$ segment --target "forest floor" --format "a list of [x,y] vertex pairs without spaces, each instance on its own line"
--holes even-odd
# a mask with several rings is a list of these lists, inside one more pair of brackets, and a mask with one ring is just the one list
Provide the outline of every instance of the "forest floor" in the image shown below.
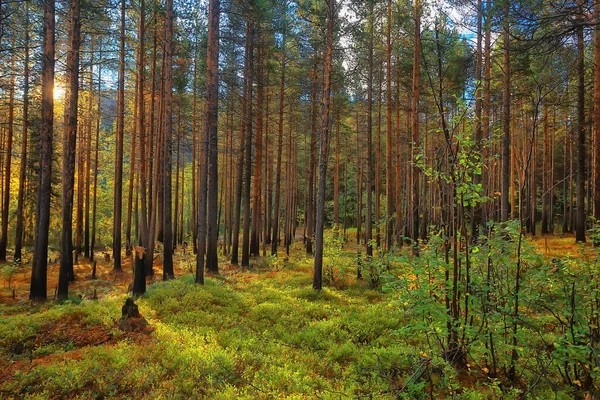
[[[326,255],[326,265],[338,262],[349,268],[325,268],[327,288],[318,293],[312,289],[312,259],[305,255],[300,242],[293,246],[290,258],[265,257],[254,259],[252,268],[247,271],[222,263],[219,275],[209,275],[204,287],[193,284],[194,255],[178,251],[175,260],[177,279],[163,283],[159,258],[145,295],[137,301],[141,313],[149,323],[148,329],[125,333],[118,328],[118,321],[131,279],[131,260],[125,257],[123,272],[112,272],[112,263],[103,259],[97,261],[97,278],[92,280],[92,264],[83,259],[75,268],[77,279],[70,287],[70,300],[63,302],[31,303],[27,301],[30,267],[25,265],[12,275],[10,285],[6,276],[0,291],[0,398],[192,398],[245,399],[374,398],[379,399],[412,398],[519,398],[531,390],[525,381],[509,384],[502,374],[491,378],[485,365],[452,368],[440,361],[439,355],[432,354],[431,336],[405,330],[421,323],[408,304],[394,292],[355,278],[357,245],[349,242],[336,254]],[[576,259],[591,248],[575,245],[573,236],[557,236],[527,239],[545,258],[567,257]],[[582,397],[592,399],[591,391],[578,393],[570,388],[557,390],[551,383],[545,388],[562,398]],[[49,269],[48,296],[53,299],[59,265],[53,264]],[[535,398],[545,398],[549,391],[541,391]]]

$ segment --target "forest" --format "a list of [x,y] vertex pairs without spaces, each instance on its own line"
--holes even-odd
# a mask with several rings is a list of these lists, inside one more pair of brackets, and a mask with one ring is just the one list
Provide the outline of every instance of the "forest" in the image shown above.
[[583,0],[0,0],[0,399],[200,398],[233,399],[600,399],[600,2]]

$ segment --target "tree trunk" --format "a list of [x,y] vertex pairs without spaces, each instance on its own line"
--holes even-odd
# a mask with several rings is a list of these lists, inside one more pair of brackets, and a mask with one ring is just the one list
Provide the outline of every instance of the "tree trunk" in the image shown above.
[[[81,27],[80,16],[80,5],[79,0],[71,0],[69,12],[70,23],[69,40],[69,50],[66,64],[68,88],[68,100],[65,105],[64,112],[64,121],[62,169],[62,222],[61,243],[60,264],[57,297],[60,301],[68,298],[68,282],[72,278],[71,274],[73,269],[72,246],[72,222],[76,143],[79,84],[79,51],[81,39],[80,34]],[[78,183],[78,191],[83,195],[82,187],[83,179]]]
[[[595,153],[594,158],[594,165],[593,169],[594,173],[594,193],[593,197],[594,209],[594,216],[598,222],[600,219],[600,25],[596,24],[594,31],[594,108],[593,112],[594,130],[594,138],[593,140]],[[600,20],[600,3],[596,3],[594,11],[597,24]]]
[[249,47],[246,61],[248,65],[247,107],[245,121],[246,125],[245,155],[244,186],[243,196],[244,198],[244,218],[242,244],[242,256],[241,267],[249,267],[250,227],[250,200],[251,178],[252,172],[251,168],[252,164],[252,127],[253,113],[252,106],[254,77],[254,67],[253,63],[254,59],[254,22],[250,17],[247,23],[250,25],[247,36],[247,44]]
[[[421,15],[422,9],[421,4],[421,0],[415,0],[415,18],[414,37],[415,42],[414,47],[413,74],[412,101],[412,154],[413,162],[419,147],[419,111],[420,77],[420,62],[421,44],[420,33]],[[412,192],[411,209],[411,217],[412,221],[411,232],[412,239],[416,242],[419,234],[419,169],[415,164],[412,169],[412,177],[411,188]]]
[[252,206],[252,228],[250,246],[250,254],[254,256],[260,256],[260,250],[261,200],[262,165],[263,127],[264,84],[263,79],[263,36],[259,31],[257,62],[257,93],[256,116],[255,154],[254,167],[254,180]]
[[208,168],[208,235],[206,265],[208,270],[214,273],[218,273],[218,265],[217,250],[219,227],[217,220],[218,172],[218,86],[219,79],[218,72],[219,46],[219,20],[221,12],[219,0],[210,0],[209,5],[209,28],[207,62],[207,78],[206,76],[207,87],[206,91],[207,97],[206,133],[209,141]]
[[115,185],[113,213],[114,217],[113,234],[113,257],[115,270],[121,270],[121,236],[122,214],[122,195],[123,157],[124,118],[125,110],[125,50],[125,25],[126,11],[125,0],[121,0],[120,41],[120,47],[118,81],[117,106],[116,138],[115,161]]
[[173,115],[172,102],[173,76],[173,0],[166,0],[165,37],[165,67],[164,110],[164,175],[163,232],[163,280],[174,279],[173,256],[173,235],[172,192],[172,167]]
[[8,238],[8,220],[10,204],[10,191],[11,173],[12,151],[14,124],[14,104],[15,82],[15,55],[13,51],[11,58],[10,69],[11,73],[9,93],[9,108],[8,113],[7,136],[5,147],[4,146],[6,153],[4,161],[4,182],[2,194],[2,219],[0,241],[0,262],[6,262],[6,254]]
[[510,27],[509,20],[510,4],[507,0],[504,7],[503,26],[503,94],[502,98],[503,106],[503,114],[502,118],[503,126],[502,149],[501,161],[502,167],[501,194],[501,216],[500,220],[504,222],[508,220],[510,207],[509,200],[509,194],[511,186],[511,151],[510,122],[510,41]]
[[24,205],[25,187],[27,180],[28,139],[29,121],[29,78],[30,70],[29,68],[30,56],[29,10],[28,5],[26,2],[25,38],[24,49],[25,53],[24,66],[23,106],[23,128],[21,148],[21,157],[19,179],[18,200],[17,200],[16,223],[15,246],[14,260],[20,262],[22,257],[22,251],[24,235]]
[[315,254],[314,265],[313,288],[316,290],[322,290],[323,241],[324,237],[325,208],[328,150],[329,118],[332,66],[333,38],[335,11],[335,0],[327,0],[328,9],[326,35],[326,52],[324,66],[322,103],[323,107],[321,136],[319,142],[319,179],[317,195],[316,220]]
[[[476,67],[475,76],[476,80],[475,105],[475,130],[474,134],[476,155],[478,152],[479,161],[481,161],[481,157],[483,153],[482,142],[482,76],[483,54],[482,44],[483,12],[483,0],[477,0],[477,27],[476,50]],[[482,223],[483,208],[483,204],[475,204],[473,208],[472,227],[472,240],[476,242],[479,235],[480,227]],[[482,175],[475,173],[473,176],[473,182],[476,186],[483,184]]]
[[244,77],[242,101],[242,114],[239,141],[238,164],[236,183],[235,206],[233,222],[232,243],[232,250],[231,261],[232,265],[238,265],[239,261],[239,235],[241,219],[241,203],[244,192],[243,188],[246,141],[252,139],[247,137],[246,132],[248,112],[249,102],[248,90],[251,83],[249,79],[251,75],[249,67],[249,60],[252,56],[252,45],[250,41],[250,35],[251,31],[250,20],[248,19],[246,26],[245,61],[244,66]]
[[585,70],[584,59],[585,55],[584,30],[583,25],[579,24],[576,31],[577,39],[577,79],[578,83],[577,94],[577,131],[578,157],[576,190],[577,194],[576,223],[576,242],[586,242],[586,236],[585,190],[586,178],[586,143],[585,120]]
[[47,300],[47,271],[48,237],[50,218],[52,157],[53,118],[54,102],[53,98],[55,55],[55,0],[45,0],[44,5],[44,14],[42,66],[42,119],[40,135],[40,164],[39,181],[36,212],[36,234],[34,246],[30,292],[29,300]]
[[[393,162],[393,137],[392,114],[392,87],[391,83],[392,79],[391,70],[392,72],[391,57],[392,48],[391,37],[392,13],[392,1],[388,0],[387,5],[386,49],[386,190],[387,204],[386,227],[386,244],[388,251],[393,246],[393,236],[394,222],[393,217],[394,213],[399,211],[394,209],[398,199],[395,198],[395,191],[394,184],[395,182]],[[400,84],[396,81],[396,85]]]
[[373,177],[374,173],[372,139],[373,87],[373,67],[374,37],[374,17],[373,2],[370,3],[368,22],[369,28],[368,61],[367,84],[367,129],[366,133],[367,139],[367,176],[366,183],[367,195],[366,200],[365,235],[366,253],[368,257],[372,256],[372,244],[371,246],[373,215],[372,217],[373,205],[372,197],[373,191]]
[[[281,64],[281,72],[279,92],[279,115],[278,128],[276,172],[275,185],[274,213],[271,246],[271,255],[277,255],[277,248],[279,244],[279,221],[280,217],[281,181],[282,156],[283,144],[284,114],[285,87],[286,77],[286,28],[284,24],[282,35]],[[283,7],[283,18],[285,22],[287,8],[287,0],[284,0]]]

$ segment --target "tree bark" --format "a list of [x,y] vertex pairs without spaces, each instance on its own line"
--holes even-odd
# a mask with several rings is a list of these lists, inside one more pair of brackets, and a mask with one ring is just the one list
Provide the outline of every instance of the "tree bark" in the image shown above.
[[507,0],[504,5],[503,28],[503,101],[503,114],[502,118],[503,124],[502,149],[501,161],[502,165],[501,196],[501,221],[507,221],[509,218],[510,205],[509,200],[511,170],[511,157],[510,116],[510,28],[509,20],[510,4]]
[[22,255],[22,248],[24,236],[24,204],[25,188],[27,180],[28,150],[29,110],[29,99],[30,51],[29,10],[27,2],[26,4],[25,35],[24,52],[25,50],[24,69],[23,106],[23,127],[21,149],[21,157],[19,179],[19,184],[16,217],[15,250],[14,257],[15,261],[21,261]]
[[326,40],[326,52],[324,66],[322,101],[322,126],[319,144],[319,180],[317,193],[315,250],[313,288],[316,290],[322,290],[322,271],[324,238],[325,206],[328,153],[329,118],[332,66],[333,38],[335,11],[335,0],[327,0],[328,13],[327,17]]
[[[387,5],[386,49],[386,192],[387,202],[386,231],[386,240],[387,250],[391,249],[393,242],[394,219],[393,218],[394,212],[398,212],[395,208],[396,201],[400,200],[395,198],[395,191],[394,184],[395,182],[393,158],[393,136],[392,113],[392,72],[391,57],[392,49],[391,36],[392,14],[392,1],[388,0]],[[396,81],[396,85],[400,84]]]
[[206,133],[209,141],[208,168],[208,234],[206,264],[208,270],[214,273],[218,273],[218,265],[217,250],[219,227],[217,220],[218,172],[218,88],[219,81],[218,70],[219,46],[219,34],[220,0],[210,0],[209,5],[209,33],[208,40],[209,46],[207,56],[207,90],[206,88],[207,98]]
[[173,85],[173,0],[166,0],[165,37],[165,67],[164,110],[164,173],[163,232],[163,280],[174,279],[173,256],[173,225],[172,202],[172,166],[173,118],[172,95]]
[[115,186],[113,212],[114,217],[113,234],[113,258],[115,270],[121,270],[121,242],[122,208],[123,147],[124,127],[125,101],[124,93],[125,89],[125,25],[126,11],[125,0],[121,0],[120,42],[117,103],[116,139],[115,160]]
[[[78,118],[77,120],[79,87],[79,51],[81,39],[80,34],[81,27],[80,14],[80,5],[79,0],[71,0],[69,12],[70,25],[69,38],[69,50],[66,64],[68,88],[68,99],[65,104],[64,119],[62,176],[62,222],[61,243],[60,264],[57,297],[60,301],[68,298],[68,282],[72,278],[71,274],[73,269],[72,246],[72,222],[76,143]],[[78,189],[83,195],[82,186],[83,182],[79,180]]]
[[586,236],[585,190],[586,178],[586,143],[585,120],[585,70],[584,59],[585,55],[584,30],[583,25],[579,24],[576,30],[577,42],[577,80],[578,84],[577,91],[577,133],[578,157],[576,190],[577,194],[576,223],[576,242],[586,242]]
[[54,102],[53,98],[55,55],[55,0],[45,0],[44,7],[42,69],[42,119],[40,135],[40,164],[39,181],[36,211],[36,234],[34,246],[30,292],[29,300],[47,300],[47,272],[48,236],[50,217],[52,158],[53,124],[53,118]]

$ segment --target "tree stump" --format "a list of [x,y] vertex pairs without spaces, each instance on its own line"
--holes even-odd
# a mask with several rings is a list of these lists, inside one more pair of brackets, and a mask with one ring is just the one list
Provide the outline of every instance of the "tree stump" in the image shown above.
[[132,298],[128,298],[125,303],[122,307],[122,314],[120,319],[118,323],[118,328],[123,331],[126,332],[146,333],[147,334],[152,332],[153,330],[145,319],[140,313],[137,305]]

